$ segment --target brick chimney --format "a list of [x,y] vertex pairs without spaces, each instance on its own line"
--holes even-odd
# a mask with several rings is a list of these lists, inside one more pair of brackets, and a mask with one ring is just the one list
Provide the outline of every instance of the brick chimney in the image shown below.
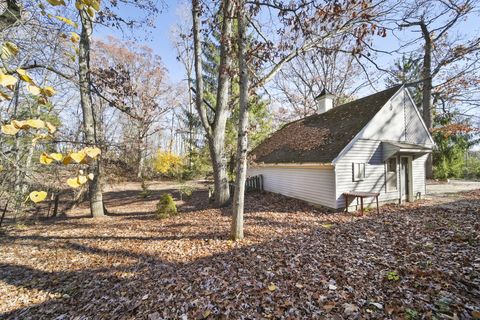
[[333,103],[334,95],[329,92],[328,90],[324,89],[323,89],[321,93],[315,98],[317,106],[316,114],[321,114],[326,112],[333,108]]

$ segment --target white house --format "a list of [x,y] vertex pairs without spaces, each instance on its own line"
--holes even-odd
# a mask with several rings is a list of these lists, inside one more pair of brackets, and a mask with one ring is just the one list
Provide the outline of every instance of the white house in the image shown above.
[[[424,196],[426,188],[425,175],[425,162],[434,145],[432,138],[407,89],[403,86],[397,86],[363,98],[332,108],[332,95],[324,91],[318,98],[317,114],[287,124],[267,139],[251,152],[248,176],[262,175],[264,190],[303,200],[314,204],[336,209],[345,207],[344,192],[365,192],[380,193],[379,202],[413,201]],[[351,200],[349,206],[357,204]]]

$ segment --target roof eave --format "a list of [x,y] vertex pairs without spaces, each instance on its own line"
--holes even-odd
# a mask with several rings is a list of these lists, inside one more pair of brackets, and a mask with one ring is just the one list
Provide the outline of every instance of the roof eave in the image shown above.
[[254,163],[249,166],[253,168],[258,167],[280,167],[311,168],[322,168],[326,169],[330,168],[334,168],[334,164],[332,163],[309,162],[308,162],[304,163]]

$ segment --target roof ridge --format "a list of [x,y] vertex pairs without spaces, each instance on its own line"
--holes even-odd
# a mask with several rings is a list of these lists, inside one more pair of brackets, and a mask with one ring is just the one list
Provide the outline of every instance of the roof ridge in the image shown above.
[[320,114],[315,114],[295,120],[285,124],[252,150],[250,154],[254,162],[276,163],[332,161],[354,137],[402,87],[404,85],[397,85],[339,106],[335,107],[328,111]]
[[[326,112],[324,113],[326,113],[337,108],[345,106],[351,104],[356,103],[364,99],[370,98],[373,96],[383,94],[387,91],[392,90],[396,88],[397,90],[394,91],[398,91],[403,85],[403,84],[399,84],[377,92],[351,101],[345,103],[338,106],[334,107]],[[289,125],[309,118],[317,116],[322,114],[319,114],[315,113],[310,115],[288,122],[281,126],[282,127],[277,130],[278,131]]]
[[344,106],[349,104],[356,103],[364,99],[371,98],[372,96],[384,94],[386,92],[391,90],[396,89],[395,92],[399,90],[403,85],[404,84],[398,84],[400,85],[396,85],[375,93],[350,101],[336,107],[336,108]]

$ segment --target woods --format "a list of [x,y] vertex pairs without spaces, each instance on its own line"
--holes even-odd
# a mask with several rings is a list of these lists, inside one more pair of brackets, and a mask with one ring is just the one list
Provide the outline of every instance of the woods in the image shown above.
[[[400,2],[387,0],[296,1],[195,0],[182,2],[155,0],[8,0],[0,4],[0,217],[0,235],[13,251],[18,243],[8,243],[8,239],[23,242],[23,227],[30,238],[37,223],[40,229],[64,220],[74,229],[78,227],[68,219],[82,219],[91,231],[82,231],[87,240],[96,228],[122,234],[116,224],[117,218],[128,232],[140,227],[142,218],[165,238],[181,248],[177,240],[196,242],[191,252],[201,252],[199,238],[209,247],[204,257],[247,245],[277,239],[276,232],[325,240],[324,230],[331,236],[345,237],[347,221],[337,222],[341,235],[328,231],[330,220],[306,231],[305,221],[292,216],[293,225],[277,214],[290,213],[294,199],[274,198],[285,203],[285,209],[266,202],[273,192],[303,200],[331,197],[332,206],[305,209],[307,220],[332,208],[340,215],[344,191],[382,192],[386,199],[409,205],[407,212],[393,206],[386,214],[398,214],[407,229],[412,229],[406,217],[411,213],[424,228],[426,240],[438,239],[443,231],[436,230],[431,239],[426,230],[435,217],[427,190],[430,185],[448,184],[451,179],[480,179],[479,131],[480,83],[480,2],[476,0],[429,0]],[[477,227],[475,206],[465,204],[466,199],[478,202],[478,193],[458,195],[451,208],[441,207],[442,219],[449,212],[464,217]],[[345,317],[369,309],[368,305],[337,297],[332,309]],[[476,318],[480,309],[459,304],[449,308],[449,317]],[[282,311],[276,308],[259,311],[262,317],[308,317],[308,311]],[[247,193],[244,182],[252,175],[269,185],[265,193]],[[335,161],[346,155],[359,138],[363,144],[357,155],[371,153],[367,161],[352,155],[343,167]],[[477,246],[478,240],[470,229],[458,232],[463,242]],[[333,188],[305,187],[316,179],[332,180]],[[270,275],[268,282],[259,287],[274,296],[278,283]],[[382,303],[383,316],[408,314],[404,304],[387,312]],[[408,91],[394,92],[383,102],[382,90],[398,87]],[[439,308],[416,307],[425,313],[440,315]],[[426,158],[425,177],[417,176],[423,167],[414,162]],[[203,319],[217,313],[213,307],[200,312]],[[341,147],[332,151],[320,144],[340,142]],[[197,235],[181,219],[189,220],[203,234]],[[12,276],[17,272],[11,261],[4,266]],[[255,148],[267,142],[261,149],[262,161],[256,158]],[[389,272],[414,272],[404,265]],[[322,278],[330,295],[334,283]],[[414,140],[423,133],[433,143]],[[377,132],[371,135],[367,124],[374,122]],[[389,118],[381,107],[400,114]],[[178,234],[169,234],[164,228],[171,225]],[[457,299],[471,302],[475,293]],[[312,307],[322,317],[326,308]],[[401,125],[401,134],[387,134]],[[199,227],[195,214],[205,219]],[[269,232],[260,236],[253,230],[265,230]],[[4,284],[13,285],[9,279],[0,277]],[[375,219],[395,220],[379,214]],[[347,105],[354,114],[338,108]],[[222,236],[209,233],[208,225]],[[335,117],[320,115],[331,110]],[[182,230],[193,233],[183,239]],[[135,224],[127,227],[130,214]],[[55,224],[52,233],[62,233]],[[275,178],[260,176],[267,171]],[[382,220],[374,220],[379,231]],[[384,237],[380,244],[390,247]],[[383,176],[379,178],[373,176],[378,170]],[[409,109],[410,96],[415,105]],[[255,166],[265,171],[250,170]],[[178,257],[178,264],[187,262]]]
[[[47,30],[58,30],[49,61],[42,62],[33,55],[22,58],[24,52],[13,42],[3,42],[3,53],[13,66],[6,69],[3,85],[13,90],[13,97],[3,93],[4,99],[16,108],[20,98],[21,80],[32,87],[30,71],[43,70],[47,80],[54,77],[69,94],[77,86],[81,117],[82,139],[77,133],[74,141],[48,142],[50,149],[68,150],[80,142],[86,146],[99,147],[105,155],[89,164],[87,173],[94,177],[87,183],[92,216],[105,216],[102,189],[106,157],[119,156],[122,150],[136,154],[134,163],[127,161],[128,165],[133,165],[138,179],[144,181],[157,148],[173,152],[174,143],[187,157],[192,171],[192,156],[207,148],[213,176],[215,205],[221,207],[233,202],[234,217],[241,216],[243,188],[246,175],[247,151],[253,149],[247,138],[249,130],[254,142],[263,140],[281,121],[311,114],[315,108],[315,95],[324,88],[335,93],[336,105],[352,99],[358,91],[381,80],[383,74],[390,77],[390,83],[406,82],[423,97],[418,100],[426,126],[434,133],[446,128],[445,115],[457,124],[455,134],[469,134],[468,146],[476,145],[475,121],[465,115],[476,111],[475,80],[477,69],[478,37],[468,35],[454,36],[449,32],[477,13],[475,1],[436,2],[432,0],[412,5],[391,3],[387,1],[327,3],[313,6],[300,0],[296,3],[266,2],[240,3],[229,1],[216,3],[191,1],[191,28],[182,26],[177,28],[173,37],[178,56],[187,74],[187,83],[174,95],[161,59],[145,46],[139,46],[132,40],[123,41],[111,37],[107,42],[94,39],[95,24],[99,23],[111,29],[135,28],[149,23],[162,9],[162,3],[151,2],[132,6],[143,13],[143,18],[134,20],[123,17],[117,3],[91,1],[71,3],[48,1],[48,5],[11,2],[2,17],[4,35],[17,34],[17,25],[48,22]],[[417,69],[408,78],[379,66],[372,56],[409,54]],[[422,35],[389,51],[379,49],[381,43],[378,39],[384,39],[409,29]],[[25,169],[18,169],[16,181],[27,179],[36,150],[32,145],[26,152]],[[291,110],[282,105],[276,107],[272,97],[267,105],[264,95],[272,96],[270,90],[275,90],[279,102],[289,102]],[[29,182],[16,183],[17,200],[22,198],[29,188]],[[183,129],[176,106],[181,104],[188,121]],[[264,12],[275,18],[269,18],[277,29],[272,31],[265,22]],[[118,118],[125,129],[111,128],[111,120]],[[236,195],[229,195],[229,185],[235,179]],[[428,175],[433,176],[432,161],[428,160]],[[16,67],[20,82],[10,75]],[[205,132],[205,139],[194,138],[200,131]],[[400,18],[399,22],[391,23],[392,14]],[[7,109],[8,121],[16,118]],[[37,102],[40,107],[44,103],[43,94]],[[265,122],[265,116],[270,112],[271,121]],[[14,139],[18,149],[20,140]],[[16,162],[21,161],[17,152]],[[437,176],[444,176],[438,169]],[[44,41],[36,38],[29,41]]]

